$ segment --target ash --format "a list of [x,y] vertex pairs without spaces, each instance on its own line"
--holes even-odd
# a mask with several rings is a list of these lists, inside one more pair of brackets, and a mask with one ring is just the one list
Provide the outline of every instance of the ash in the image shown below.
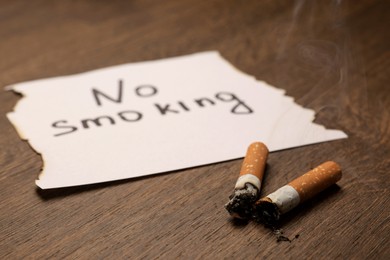
[[254,202],[258,199],[258,195],[259,193],[256,187],[249,183],[246,183],[244,189],[235,190],[233,194],[229,197],[230,201],[224,206],[230,214],[234,217],[242,219],[250,219],[253,214],[253,206]]

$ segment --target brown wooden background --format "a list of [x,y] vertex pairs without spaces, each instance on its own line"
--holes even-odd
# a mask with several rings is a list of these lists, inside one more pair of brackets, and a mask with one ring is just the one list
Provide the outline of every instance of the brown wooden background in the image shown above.
[[271,153],[262,195],[267,194],[307,170],[327,160],[335,160],[343,167],[344,177],[339,183],[287,215],[281,225],[288,237],[300,236],[295,241],[278,243],[270,230],[254,223],[243,224],[233,222],[223,208],[234,185],[242,161],[237,160],[149,177],[81,187],[44,191],[37,189],[34,182],[43,163],[26,142],[21,141],[5,116],[17,102],[18,97],[10,92],[0,91],[0,259],[31,258],[152,258],[173,259],[202,258],[211,259],[296,258],[390,259],[389,241],[390,97],[389,75],[390,59],[390,14],[389,1],[232,1],[199,1],[193,0],[151,1],[5,1],[0,1],[0,86],[34,79],[76,73],[117,64],[170,57],[208,50],[217,50],[239,69],[286,91],[299,103],[318,112],[316,122],[347,131],[348,139]]

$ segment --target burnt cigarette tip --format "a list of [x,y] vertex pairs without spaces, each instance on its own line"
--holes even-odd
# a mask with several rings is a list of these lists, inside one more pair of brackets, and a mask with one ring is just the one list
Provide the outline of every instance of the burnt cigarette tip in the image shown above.
[[265,144],[261,142],[252,142],[247,149],[246,155],[243,161],[239,175],[234,188],[233,194],[229,198],[229,202],[225,206],[230,215],[235,218],[248,219],[252,217],[253,205],[259,198],[259,191],[261,188],[261,184],[269,151]]
[[229,203],[225,204],[225,208],[229,213],[232,217],[247,220],[251,218],[253,214],[252,212],[253,208],[253,204],[255,203],[259,196],[258,197],[259,192],[257,188],[253,185],[249,183],[246,183],[243,189],[234,190],[233,194],[228,198],[230,198]]
[[266,197],[259,200],[254,204],[253,209],[253,218],[256,222],[261,223],[267,226],[274,228],[277,224],[280,218],[281,214],[277,205],[270,200],[270,199]]

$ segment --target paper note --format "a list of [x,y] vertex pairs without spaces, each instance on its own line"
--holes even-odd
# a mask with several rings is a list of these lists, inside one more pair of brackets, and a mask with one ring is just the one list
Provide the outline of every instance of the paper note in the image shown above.
[[44,165],[36,184],[43,189],[89,184],[142,176],[213,163],[243,157],[249,144],[254,141],[262,141],[273,151],[331,140],[345,138],[346,134],[338,130],[327,130],[323,126],[312,123],[315,113],[296,104],[291,97],[284,96],[284,92],[236,69],[216,52],[205,52],[180,57],[115,66],[74,75],[39,80],[17,84],[7,87],[23,95],[8,117],[22,138],[28,141],[35,151],[42,155]]

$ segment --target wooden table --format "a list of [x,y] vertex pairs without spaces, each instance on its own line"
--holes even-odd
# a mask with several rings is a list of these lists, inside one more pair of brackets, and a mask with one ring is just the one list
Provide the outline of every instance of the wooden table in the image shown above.
[[343,180],[285,216],[281,225],[285,235],[291,238],[300,235],[291,242],[278,242],[270,230],[256,223],[234,223],[223,207],[234,185],[242,160],[236,160],[148,177],[87,186],[52,190],[39,190],[33,183],[43,166],[40,156],[18,137],[6,116],[19,99],[13,92],[0,91],[0,259],[46,258],[109,258],[214,259],[293,258],[390,259],[389,237],[390,103],[389,71],[390,63],[389,20],[390,6],[388,1],[244,1],[146,1],[86,1],[0,1],[0,86],[34,79],[76,73],[117,64],[170,57],[208,50],[218,50],[228,60],[243,71],[286,91],[296,102],[317,112],[315,121],[329,128],[343,129],[349,135],[347,139],[303,147],[270,154],[262,195],[266,194],[311,168],[327,160],[335,160],[343,167]]

